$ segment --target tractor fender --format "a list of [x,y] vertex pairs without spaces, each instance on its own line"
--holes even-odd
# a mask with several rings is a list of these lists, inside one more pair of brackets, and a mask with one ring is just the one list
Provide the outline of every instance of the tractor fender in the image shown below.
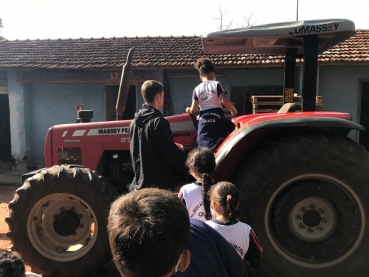
[[314,132],[321,131],[341,134],[339,135],[347,136],[350,130],[360,130],[364,132],[365,128],[359,124],[345,119],[329,117],[301,117],[297,118],[289,118],[274,120],[270,120],[259,122],[247,127],[238,129],[233,132],[228,139],[226,139],[218,149],[216,153],[216,168],[213,175],[215,180],[229,180],[231,173],[245,154],[254,148],[258,143],[275,135],[280,135],[284,133],[303,132]]

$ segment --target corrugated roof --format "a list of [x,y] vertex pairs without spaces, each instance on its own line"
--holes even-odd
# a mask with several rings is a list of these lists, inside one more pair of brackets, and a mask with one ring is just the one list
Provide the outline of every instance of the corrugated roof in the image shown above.
[[[203,56],[208,56],[218,66],[245,67],[255,65],[284,64],[284,56],[255,55],[239,54],[211,55],[204,55],[201,42],[201,37],[195,36],[184,36],[182,37],[134,37],[108,38],[40,40],[26,40],[0,41],[0,68],[55,69],[94,69],[99,70],[117,68],[121,68],[125,61],[128,50],[132,47],[137,47],[133,59],[132,67],[162,67],[166,68],[175,67],[191,66],[196,59]],[[357,30],[356,35],[319,56],[319,61],[324,63],[329,62],[369,62],[369,30]]]

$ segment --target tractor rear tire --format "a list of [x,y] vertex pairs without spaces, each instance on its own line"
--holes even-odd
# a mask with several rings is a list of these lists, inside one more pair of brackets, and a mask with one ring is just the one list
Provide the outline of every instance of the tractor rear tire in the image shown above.
[[355,276],[359,277],[368,276],[369,270],[367,259],[369,255],[369,156],[364,148],[347,138],[335,134],[310,133],[306,134],[294,134],[269,140],[260,144],[253,150],[245,155],[242,161],[234,171],[230,180],[238,187],[241,213],[241,221],[248,223],[253,227],[264,250],[262,262],[262,267],[268,271],[270,276],[296,277]]
[[45,169],[24,181],[23,185],[16,192],[14,198],[9,204],[9,214],[6,220],[10,230],[7,235],[12,241],[15,250],[19,252],[27,264],[31,267],[34,272],[42,273],[45,277],[72,276],[87,276],[101,267],[111,259],[107,230],[107,221],[110,205],[117,197],[117,192],[106,179],[99,176],[89,169],[62,165]]

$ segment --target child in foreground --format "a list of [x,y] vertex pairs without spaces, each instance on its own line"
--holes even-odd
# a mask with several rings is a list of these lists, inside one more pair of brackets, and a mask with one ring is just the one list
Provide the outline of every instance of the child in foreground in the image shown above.
[[112,204],[108,220],[108,229],[110,245],[114,262],[122,277],[134,276],[139,277],[169,277],[173,276],[182,277],[222,277],[226,276],[233,277],[248,277],[246,265],[228,242],[217,232],[205,223],[196,219],[189,219],[187,211],[176,195],[167,190],[152,188],[144,188],[121,196]]
[[253,230],[249,225],[238,220],[239,216],[238,207],[238,192],[236,186],[229,182],[220,182],[212,188],[210,196],[212,215],[213,213],[213,220],[205,222],[221,234],[229,242],[248,265],[255,269],[259,268],[263,250]]
[[41,275],[36,274],[32,272],[26,272],[25,269],[25,264],[21,256],[18,252],[14,251],[10,251],[5,249],[0,249],[0,277],[41,277]]
[[215,168],[215,160],[214,153],[210,149],[202,147],[193,149],[189,154],[186,161],[186,165],[188,168],[191,175],[195,178],[194,182],[185,185],[181,187],[179,192],[178,197],[186,206],[190,218],[195,218],[203,221],[210,220],[212,217],[210,210],[210,203],[209,196],[210,188],[217,183],[217,182],[212,179],[212,175]]

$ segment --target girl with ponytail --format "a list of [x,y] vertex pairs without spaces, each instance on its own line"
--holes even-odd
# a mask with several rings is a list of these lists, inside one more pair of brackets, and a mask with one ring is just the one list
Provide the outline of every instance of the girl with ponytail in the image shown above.
[[186,205],[190,218],[195,218],[204,221],[210,220],[212,217],[210,209],[210,200],[209,196],[210,188],[217,182],[212,179],[212,175],[215,168],[215,160],[214,153],[210,149],[201,147],[193,149],[188,155],[186,162],[189,172],[195,179],[194,183],[187,184],[181,187],[178,196],[181,201]]
[[237,189],[235,185],[229,182],[219,182],[211,189],[210,200],[211,211],[213,215],[213,220],[205,222],[221,234],[225,239],[229,241],[234,248],[249,266],[256,269],[259,268],[263,250],[252,228],[247,224],[239,221],[240,214],[238,207],[239,202]]
[[232,122],[225,118],[222,106],[225,106],[230,111],[233,116],[237,115],[237,110],[230,101],[226,97],[227,93],[219,81],[216,81],[215,69],[213,64],[209,59],[201,58],[195,62],[195,67],[199,72],[201,82],[194,90],[192,96],[192,103],[190,108],[186,108],[186,112],[190,114],[196,114],[200,107],[200,111],[198,127],[197,143],[198,147],[206,147],[215,150],[220,143],[228,136],[229,130],[234,129],[234,125]]

